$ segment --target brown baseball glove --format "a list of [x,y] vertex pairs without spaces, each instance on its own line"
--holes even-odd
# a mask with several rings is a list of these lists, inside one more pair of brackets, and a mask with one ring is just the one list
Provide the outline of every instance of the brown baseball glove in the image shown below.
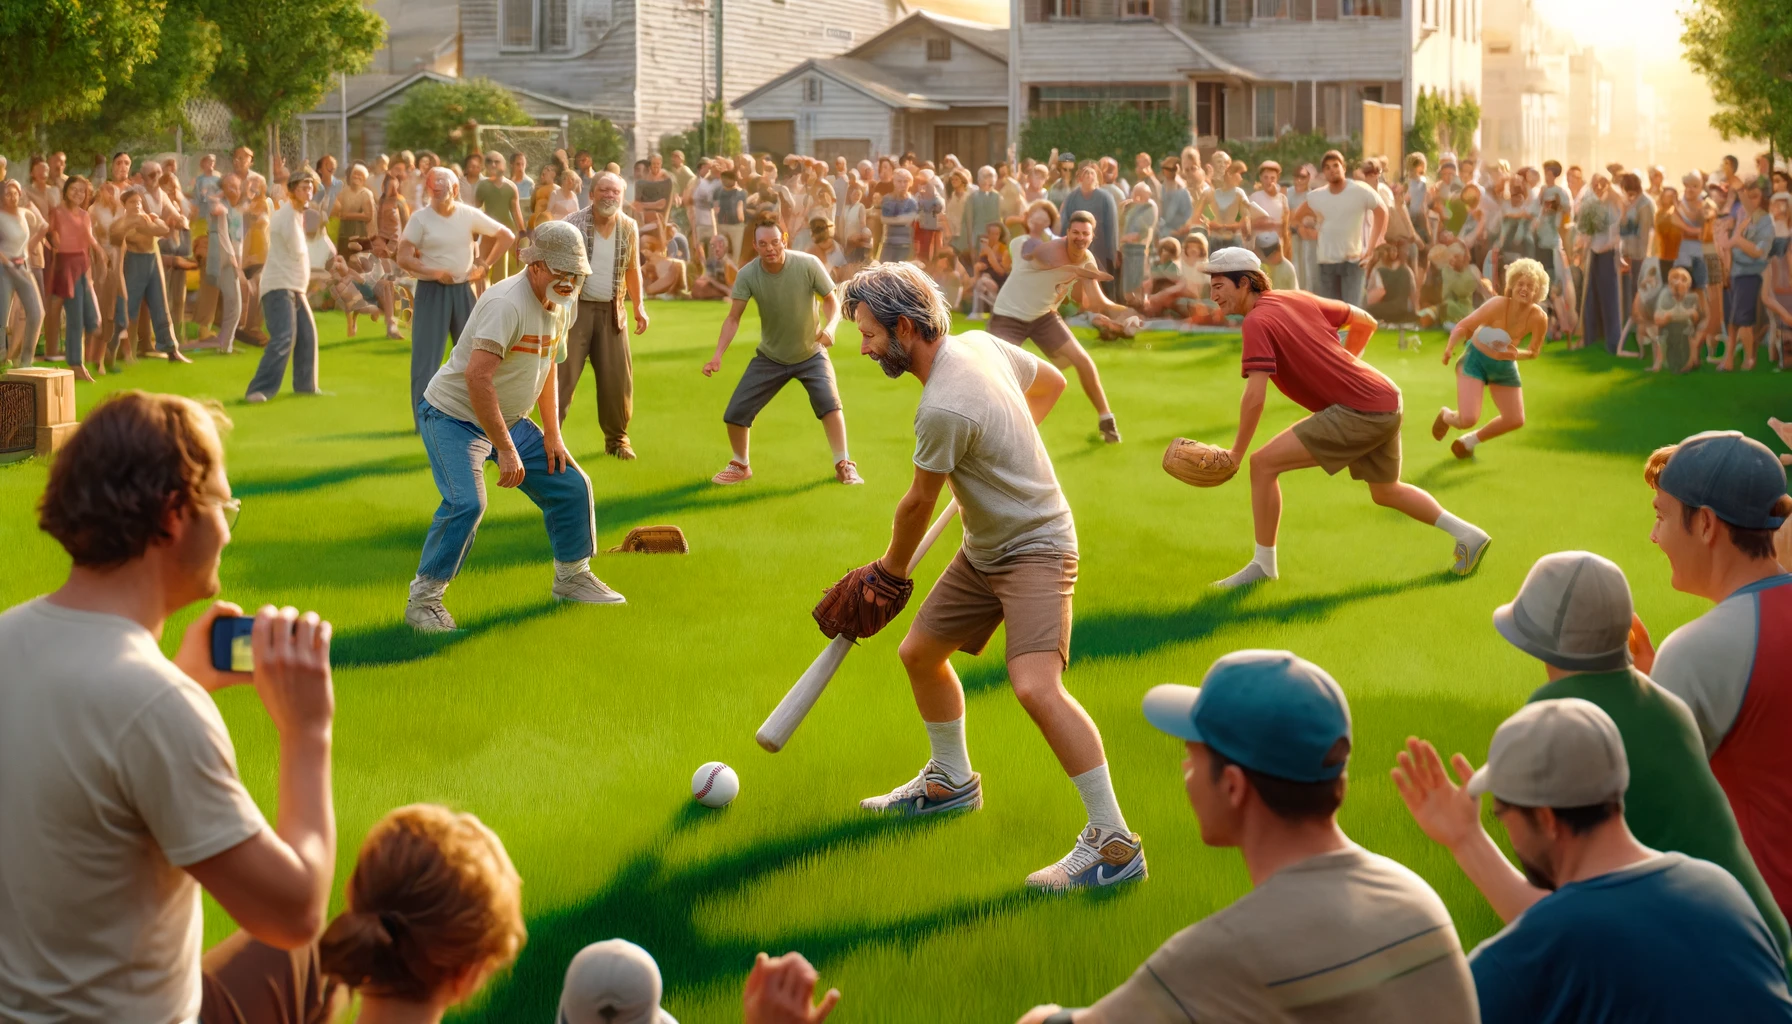
[[611,549],[611,553],[689,553],[689,545],[679,526],[660,526],[638,527],[630,530],[620,545]]
[[849,572],[831,587],[813,610],[813,615],[823,634],[832,639],[843,634],[854,639],[867,638],[876,634],[902,611],[914,590],[914,581],[891,576],[883,569],[880,562],[874,562]]
[[1165,471],[1182,482],[1201,487],[1217,486],[1231,479],[1239,468],[1230,451],[1216,446],[1184,438],[1176,438],[1166,450],[1162,463]]

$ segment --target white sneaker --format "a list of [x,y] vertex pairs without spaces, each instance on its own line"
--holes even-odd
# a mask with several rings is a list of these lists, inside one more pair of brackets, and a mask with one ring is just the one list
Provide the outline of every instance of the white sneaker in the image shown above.
[[418,631],[424,633],[443,633],[455,631],[458,627],[439,597],[412,598],[408,601],[405,616],[406,623]]
[[860,804],[863,810],[911,815],[922,815],[946,811],[979,809],[982,805],[980,775],[973,772],[968,780],[955,786],[945,772],[930,759],[917,776],[888,793],[863,799]]
[[1058,862],[1028,876],[1025,883],[1031,888],[1062,892],[1074,888],[1098,888],[1148,876],[1142,849],[1142,841],[1138,835],[1115,831],[1103,832],[1098,826],[1089,825],[1077,840],[1071,851]]
[[555,598],[593,604],[626,604],[625,597],[605,584],[587,569],[562,579],[557,577],[551,592]]
[[1212,584],[1214,588],[1233,589],[1273,580],[1277,578],[1266,570],[1256,561],[1252,561],[1236,573]]

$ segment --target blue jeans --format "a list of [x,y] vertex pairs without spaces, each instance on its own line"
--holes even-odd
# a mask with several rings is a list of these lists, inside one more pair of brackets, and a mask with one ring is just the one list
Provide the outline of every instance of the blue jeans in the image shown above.
[[413,306],[410,404],[414,411],[423,400],[425,389],[443,363],[445,351],[458,340],[475,302],[472,286],[468,283],[448,284],[424,280],[415,286]]
[[120,336],[128,338],[130,324],[146,304],[156,340],[156,349],[164,354],[178,351],[170,323],[163,269],[159,254],[128,252],[124,253],[125,303],[124,315],[119,325],[125,332]]
[[1317,263],[1318,280],[1314,291],[1321,296],[1360,306],[1363,300],[1364,268],[1354,260],[1340,263]]
[[[83,365],[85,333],[98,332],[101,324],[97,302],[90,280],[90,274],[83,272],[74,284],[74,295],[63,302],[62,309],[65,322],[65,356],[67,365],[77,369]],[[101,338],[102,356],[106,346]]]
[[318,389],[318,347],[314,317],[303,293],[286,289],[277,289],[260,296],[265,325],[269,338],[254,376],[246,392],[272,398],[279,392],[290,355],[293,371],[293,389],[295,393],[315,393]]
[[[442,501],[436,511],[424,545],[418,575],[430,580],[448,582],[458,574],[472,545],[487,504],[482,463],[496,460],[495,449],[481,426],[449,416],[424,400],[415,409],[419,430]],[[572,563],[591,556],[595,550],[594,494],[587,474],[569,459],[565,471],[549,474],[541,428],[525,416],[508,430],[526,471],[519,488],[542,510],[555,560]]]

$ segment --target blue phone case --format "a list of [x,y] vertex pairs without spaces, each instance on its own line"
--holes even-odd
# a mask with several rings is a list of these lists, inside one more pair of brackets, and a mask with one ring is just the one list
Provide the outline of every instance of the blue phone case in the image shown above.
[[211,632],[211,659],[213,667],[220,671],[233,671],[233,648],[238,638],[247,638],[251,634],[254,620],[248,617],[234,616],[222,616],[215,620]]

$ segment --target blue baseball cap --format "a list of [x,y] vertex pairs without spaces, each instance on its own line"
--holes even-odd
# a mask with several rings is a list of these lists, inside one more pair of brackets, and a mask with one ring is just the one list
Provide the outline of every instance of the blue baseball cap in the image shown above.
[[1709,507],[1720,520],[1742,529],[1765,530],[1778,529],[1785,521],[1785,517],[1772,514],[1775,504],[1788,492],[1785,469],[1767,446],[1736,431],[1711,431],[1693,435],[1682,441],[1662,471],[1657,484],[1660,490],[1691,508]]
[[1231,761],[1263,774],[1295,782],[1321,782],[1337,778],[1345,770],[1351,727],[1348,705],[1340,686],[1322,668],[1287,651],[1242,650],[1224,656],[1211,665],[1199,688],[1173,684],[1154,686],[1143,699],[1144,716],[1158,729],[1184,740],[1202,743]]

